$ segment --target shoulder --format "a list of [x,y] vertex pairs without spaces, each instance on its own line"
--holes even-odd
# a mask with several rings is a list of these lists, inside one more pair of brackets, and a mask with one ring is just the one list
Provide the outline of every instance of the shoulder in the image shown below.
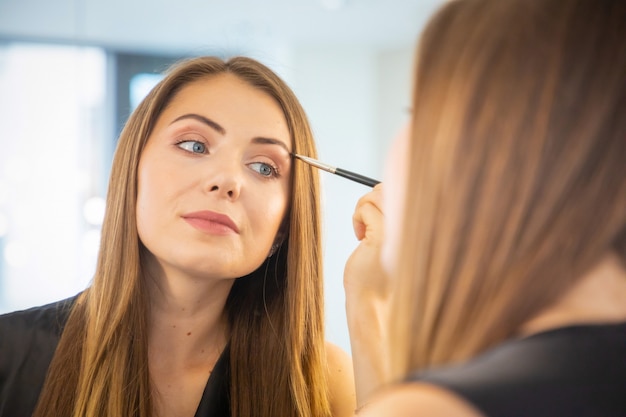
[[555,329],[523,338],[509,340],[464,363],[422,371],[410,375],[406,380],[425,385],[437,386],[457,395],[487,415],[520,416],[622,416],[626,405],[626,398],[623,394],[626,383],[626,359],[623,353],[626,348],[626,323],[609,325],[579,325]]
[[351,378],[353,371],[352,368],[352,362],[351,358],[343,349],[336,345],[330,342],[326,341],[325,343],[326,353],[326,357],[329,368],[330,373],[336,372],[337,373],[348,373]]
[[64,326],[75,298],[72,298],[47,305],[0,315],[0,415],[30,415],[33,410]]
[[356,405],[356,399],[353,370],[351,357],[342,349],[338,346],[330,342],[326,342],[327,379],[329,383],[331,409],[333,417],[352,416]]
[[613,325],[583,325],[560,328],[518,339],[510,339],[480,354],[464,363],[441,367],[409,375],[409,380],[432,383],[449,387],[479,397],[487,396],[491,398],[493,393],[498,392],[502,395],[506,392],[513,393],[524,392],[528,386],[541,387],[547,390],[564,385],[573,386],[580,384],[585,385],[590,381],[605,384],[613,380],[609,376],[616,378],[622,383],[626,377],[626,359],[623,354],[626,344],[626,322]]
[[24,357],[34,351],[41,353],[49,348],[54,350],[76,297],[67,299],[46,305],[0,315],[0,358],[0,364],[11,365],[18,355]]
[[60,333],[75,301],[77,296],[41,306],[31,308],[24,310],[16,311],[0,315],[0,332],[10,331],[12,335],[19,334],[24,332],[41,331],[49,331],[55,333]]
[[360,417],[392,416],[397,417],[419,417],[423,416],[436,417],[484,417],[481,413],[460,397],[449,391],[433,385],[416,383],[410,383],[391,387],[374,396],[375,397],[356,413]]

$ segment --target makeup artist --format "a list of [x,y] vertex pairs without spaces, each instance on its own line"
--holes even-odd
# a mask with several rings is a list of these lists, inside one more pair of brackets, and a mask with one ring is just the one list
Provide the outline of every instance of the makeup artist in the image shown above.
[[289,87],[264,65],[247,58],[221,59],[203,56],[176,65],[134,111],[120,136],[112,168],[97,269],[91,286],[74,298],[0,317],[0,416],[78,417],[137,416],[338,417],[352,415],[355,406],[352,363],[341,349],[324,341],[320,212],[318,172],[308,165],[292,163],[291,152],[316,156],[315,146],[305,113]]
[[622,0],[459,0],[447,2],[429,22],[416,49],[411,120],[390,151],[383,183],[359,201],[354,217],[355,233],[361,241],[345,267],[345,284],[360,416],[499,417],[624,417],[626,413],[626,1]]

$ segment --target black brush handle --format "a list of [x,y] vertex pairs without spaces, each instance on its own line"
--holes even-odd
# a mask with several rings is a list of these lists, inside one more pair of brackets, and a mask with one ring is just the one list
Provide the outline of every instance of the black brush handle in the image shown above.
[[335,174],[351,180],[362,184],[368,186],[373,187],[380,183],[380,181],[358,174],[350,171],[339,168],[335,168]]

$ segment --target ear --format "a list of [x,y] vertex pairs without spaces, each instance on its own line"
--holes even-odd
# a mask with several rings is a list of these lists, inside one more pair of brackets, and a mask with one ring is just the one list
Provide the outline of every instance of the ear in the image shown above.
[[283,221],[276,235],[274,242],[271,247],[268,256],[268,258],[272,256],[277,252],[280,247],[284,242],[288,235],[288,229],[286,221]]
[[277,251],[280,246],[279,244],[273,243],[271,247],[267,257],[268,258],[272,257]]

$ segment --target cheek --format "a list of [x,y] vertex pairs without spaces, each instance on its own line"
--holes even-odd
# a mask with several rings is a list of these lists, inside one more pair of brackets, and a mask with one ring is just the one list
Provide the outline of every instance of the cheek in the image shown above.
[[287,210],[289,198],[288,193],[282,187],[262,190],[259,188],[252,194],[246,203],[249,217],[251,221],[255,236],[262,239],[263,245],[268,244],[268,248],[273,244]]
[[191,169],[185,169],[184,174],[181,168],[169,162],[167,158],[163,158],[157,153],[147,148],[141,158],[138,166],[137,179],[137,203],[139,208],[143,211],[153,211],[164,208],[163,204],[182,192],[193,182],[189,179],[195,178],[194,173]]
[[140,163],[138,171],[137,189],[136,210],[136,219],[139,235],[142,240],[145,238],[145,231],[150,230],[149,226],[151,217],[151,209],[154,209],[155,205],[153,199],[154,194],[152,189],[151,182],[147,180],[150,176],[146,166]]
[[138,210],[143,212],[147,210],[152,206],[151,201],[155,195],[155,188],[157,183],[161,183],[158,172],[154,172],[150,163],[146,162],[142,158],[138,167],[137,178],[137,204]]
[[161,219],[165,218],[163,211],[166,209],[165,200],[171,192],[171,182],[174,180],[171,174],[157,164],[150,160],[141,159],[138,167],[137,180],[136,217],[140,236],[145,232],[155,228],[157,222]]
[[381,260],[383,267],[387,273],[391,273],[395,268],[395,264],[401,239],[402,227],[402,209],[404,204],[406,181],[408,166],[407,156],[409,135],[408,127],[405,127],[399,134],[394,141],[387,157],[384,174],[383,197],[383,203],[385,234],[381,256]]

